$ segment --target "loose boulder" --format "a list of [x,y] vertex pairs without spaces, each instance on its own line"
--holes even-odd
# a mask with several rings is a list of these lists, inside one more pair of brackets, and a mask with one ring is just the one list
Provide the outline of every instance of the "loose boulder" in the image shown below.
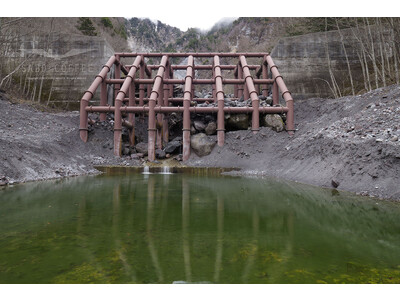
[[136,151],[139,153],[143,153],[145,156],[148,155],[148,144],[143,142],[141,142],[136,145]]
[[193,135],[191,138],[191,147],[196,154],[201,157],[201,156],[205,156],[210,154],[216,144],[215,140],[203,133],[198,133],[200,134]]
[[166,154],[164,150],[158,149],[157,148],[155,152],[156,158],[160,159],[164,159],[166,158]]
[[262,126],[271,127],[274,131],[279,132],[283,131],[284,129],[284,123],[280,115],[276,114],[267,114],[261,118],[262,123],[261,121]]
[[181,143],[181,142],[177,140],[172,140],[174,141],[169,142],[166,146],[164,150],[166,154],[171,154],[178,153],[180,149]]
[[209,122],[205,128],[205,133],[208,135],[214,135],[216,133],[217,125],[215,122]]
[[196,130],[200,132],[205,130],[206,126],[204,123],[204,122],[197,120],[193,122],[194,127]]

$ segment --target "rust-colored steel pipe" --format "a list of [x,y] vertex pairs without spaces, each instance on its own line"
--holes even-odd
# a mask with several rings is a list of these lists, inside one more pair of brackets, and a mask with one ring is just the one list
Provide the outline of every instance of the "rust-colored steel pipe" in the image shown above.
[[[169,116],[164,114],[163,117],[163,123],[162,127],[163,135],[163,140],[164,144],[167,144],[169,140],[169,131],[168,124]],[[169,94],[170,88],[168,84],[164,84],[163,87],[163,97],[164,103],[163,101],[163,106],[168,107],[169,105]],[[170,65],[168,65],[168,70],[164,75],[164,81],[167,79],[169,79],[170,73]]]
[[114,156],[121,156],[122,134],[122,122],[121,109],[122,103],[132,83],[137,70],[138,70],[142,58],[141,56],[137,56],[134,62],[132,67],[127,75],[127,77],[121,87],[115,100],[114,123]]
[[217,114],[217,140],[218,146],[222,147],[224,144],[225,135],[224,114],[224,99],[223,84],[220,65],[220,61],[218,55],[214,56],[214,75],[216,95],[218,111]]
[[139,74],[139,78],[138,82],[140,83],[139,88],[139,105],[141,106],[145,105],[144,104],[143,100],[145,95],[145,90],[144,83],[139,82],[142,81],[144,78],[145,74],[145,70],[144,59],[142,55],[142,63],[140,67]]
[[[115,66],[115,70],[114,75],[115,79],[121,79],[121,70],[120,57],[118,55],[114,55],[116,56]],[[118,84],[114,85],[114,99],[116,98],[121,86],[121,85],[117,83]]]
[[217,52],[211,52],[205,53],[207,52],[201,53],[191,52],[189,53],[118,53],[114,54],[117,55],[121,57],[134,57],[138,56],[153,57],[160,57],[164,56],[175,57],[186,57],[190,56],[197,57],[213,57],[217,56],[222,57],[238,57],[242,56],[251,57],[263,57],[269,53],[264,52],[254,53],[256,52],[246,53],[229,53],[223,52],[225,53]]
[[267,55],[266,60],[270,68],[273,78],[274,79],[282,94],[283,99],[286,101],[286,105],[288,108],[286,123],[286,132],[287,130],[290,135],[293,135],[295,131],[294,122],[294,101],[292,97],[283,80],[283,78],[280,74],[277,67],[274,63],[272,59],[269,55]]
[[[244,84],[246,80],[242,79],[224,79],[222,80],[223,84]],[[182,84],[186,83],[184,79],[165,79],[164,82],[166,84]],[[213,79],[193,79],[193,84],[213,84]],[[273,84],[275,80],[269,79],[253,79],[254,83],[257,84]],[[135,82],[141,84],[152,84],[154,83],[154,79],[136,79]],[[123,83],[125,79],[108,79],[107,78],[106,83],[111,84],[119,84]]]
[[[213,66],[214,65],[194,65],[194,69],[197,70],[212,70]],[[186,70],[188,66],[189,65],[171,65],[171,68],[174,70]],[[236,66],[237,65],[221,65],[221,70],[235,70]],[[158,69],[159,67],[159,65],[148,65],[148,68],[151,69]],[[258,65],[249,65],[249,68],[253,70],[259,68],[257,67],[261,67]],[[127,65],[124,67],[130,68],[131,66],[132,65]]]
[[[263,113],[272,114],[287,113],[289,109],[286,107],[260,107],[258,112]],[[224,107],[224,112],[229,114],[242,113],[253,113],[253,107]],[[155,112],[164,113],[174,113],[172,112],[182,113],[185,109],[181,106],[173,107],[175,106],[169,107],[157,106],[154,108]],[[149,106],[137,106],[131,107],[127,106],[123,106],[120,110],[127,113],[131,112],[136,113],[145,113],[149,112]],[[88,106],[85,110],[92,113],[95,112],[115,112],[115,106]],[[189,110],[192,113],[218,113],[218,107],[190,107]]]
[[155,148],[156,128],[155,111],[156,101],[158,97],[160,88],[163,80],[163,76],[165,71],[168,60],[168,56],[164,55],[166,56],[162,56],[161,62],[155,79],[152,91],[150,95],[149,104],[149,112],[148,135],[148,161],[155,161]]
[[[135,122],[135,114],[133,113],[129,113],[128,118],[129,122],[133,125],[131,129],[130,127],[129,134],[129,142],[131,146],[134,146],[135,142],[135,126],[134,128]],[[129,100],[128,105],[130,106],[134,106],[136,105],[135,90],[135,83],[133,79],[129,87]]]
[[193,75],[194,69],[193,71],[194,60],[193,56],[188,56],[188,62],[185,80],[183,107],[184,105],[183,118],[183,158],[182,156],[183,161],[189,160],[190,152],[190,125],[191,127],[190,120],[190,102],[192,98],[193,94],[192,95],[193,90],[192,87]]
[[80,105],[80,125],[79,129],[80,133],[80,137],[83,142],[87,142],[88,134],[88,114],[86,108],[94,95],[97,88],[106,78],[107,73],[109,72],[116,59],[116,56],[111,56],[107,63],[106,63],[89,88],[84,94],[81,100]]
[[[262,78],[264,79],[268,79],[268,68],[266,60],[266,57],[264,57],[264,63],[262,65],[262,69],[261,67],[262,73]],[[262,87],[262,95],[266,97],[267,95],[268,97],[268,86],[267,84],[263,84]]]
[[257,91],[255,89],[252,77],[251,76],[250,71],[247,65],[246,59],[244,56],[240,56],[240,61],[243,72],[243,75],[246,81],[246,86],[250,95],[250,96],[252,103],[253,110],[252,117],[252,129],[253,133],[255,133],[259,131],[259,99]]
[[[100,100],[100,104],[101,106],[105,106],[107,103],[107,85],[106,80],[103,80],[101,84]],[[105,121],[106,119],[106,114],[104,113],[100,113],[100,121]]]

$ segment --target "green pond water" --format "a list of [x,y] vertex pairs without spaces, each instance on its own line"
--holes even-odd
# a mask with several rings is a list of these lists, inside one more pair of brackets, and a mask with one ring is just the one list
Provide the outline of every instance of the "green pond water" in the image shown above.
[[192,174],[143,174],[135,172],[117,171],[104,175],[24,184],[0,190],[0,283],[273,283],[400,283],[400,207],[397,203],[381,202],[365,197],[292,183],[261,179],[211,175],[203,176]]

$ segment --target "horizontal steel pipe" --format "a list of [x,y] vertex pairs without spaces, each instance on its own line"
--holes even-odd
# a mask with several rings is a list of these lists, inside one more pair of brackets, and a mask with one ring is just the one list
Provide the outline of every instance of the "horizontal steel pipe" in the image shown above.
[[265,52],[261,53],[226,53],[216,52],[200,53],[196,53],[193,52],[189,53],[115,53],[115,55],[117,55],[121,57],[133,57],[137,56],[152,57],[160,57],[164,56],[175,57],[186,57],[190,56],[197,57],[212,57],[216,56],[223,57],[238,57],[242,56],[251,57],[263,57],[269,54]]
[[[243,84],[245,83],[245,79],[222,79],[222,83],[225,84]],[[193,84],[213,84],[215,80],[211,79],[193,79]],[[183,85],[185,83],[185,79],[165,79],[164,82],[166,84],[181,84]],[[253,79],[254,84],[273,84],[275,80],[271,79]],[[150,84],[154,83],[154,79],[136,79],[135,77],[134,82],[140,84]],[[106,83],[111,84],[119,84],[123,83],[125,79],[106,79]]]
[[[145,113],[149,111],[149,106],[124,106],[120,108],[121,112],[141,113]],[[276,114],[283,113],[287,113],[289,109],[286,107],[259,107],[259,112],[262,113]],[[98,112],[102,112],[106,113],[115,111],[115,106],[87,106],[86,111],[91,113]],[[180,106],[174,107],[157,106],[153,109],[158,113],[164,113],[183,112],[183,107]],[[252,113],[254,108],[250,107],[224,107],[224,112],[229,113]],[[216,107],[190,107],[188,111],[195,113],[216,113],[219,109]]]
[[[194,65],[194,69],[197,70],[212,70],[213,66],[211,65]],[[171,68],[174,70],[184,70],[189,66],[187,65],[171,65]],[[236,65],[222,65],[220,66],[222,70],[234,70],[236,67]],[[158,69],[159,67],[159,65],[148,65],[148,68],[151,69]],[[249,65],[249,68],[253,70],[258,69],[256,68],[261,67],[258,65]],[[132,66],[130,65],[125,65],[125,67],[129,68]]]

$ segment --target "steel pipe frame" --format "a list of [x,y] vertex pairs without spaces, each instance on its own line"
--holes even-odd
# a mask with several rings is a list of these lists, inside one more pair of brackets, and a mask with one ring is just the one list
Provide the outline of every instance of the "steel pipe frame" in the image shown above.
[[188,63],[186,71],[184,91],[184,97],[183,104],[184,108],[183,115],[183,154],[182,158],[184,162],[189,159],[190,153],[190,125],[191,127],[190,120],[190,103],[193,96],[193,92],[192,85],[194,68],[193,70],[194,60],[193,56],[188,55]]
[[111,70],[111,66],[115,63],[116,58],[114,54],[103,67],[99,74],[95,78],[95,79],[89,88],[84,94],[80,102],[80,125],[79,129],[80,133],[80,137],[83,142],[87,142],[88,134],[88,114],[85,108],[88,106],[89,102],[93,97],[98,87],[105,80],[107,73]]
[[[145,66],[144,56],[159,57],[158,53],[137,55],[134,64],[127,69],[120,62],[120,57],[126,57],[135,56],[116,53],[109,60],[81,99],[80,128],[80,136],[83,141],[87,141],[88,112],[100,112],[100,120],[104,119],[107,112],[115,112],[114,139],[114,154],[120,156],[121,148],[121,134],[122,126],[126,126],[131,130],[130,139],[132,145],[134,141],[134,123],[135,113],[149,113],[149,161],[155,160],[155,113],[184,112],[184,161],[190,156],[190,112],[201,113],[217,113],[218,119],[218,145],[222,146],[224,142],[224,113],[252,113],[252,130],[255,134],[259,129],[259,113],[287,113],[287,119],[286,130],[292,135],[294,131],[294,113],[293,100],[278,70],[268,53],[249,53],[223,54],[222,57],[239,57],[239,64],[234,66],[229,65],[221,66],[218,55],[214,55],[213,74],[213,79],[193,79],[194,69],[210,69],[209,65],[196,67],[194,63],[194,57],[208,57],[215,53],[178,54],[171,57],[182,57],[191,56],[191,61],[186,66],[171,66],[168,61],[170,54],[162,56],[160,65]],[[224,99],[223,84],[241,84],[245,82],[245,88],[248,92],[254,107],[224,107]],[[215,99],[218,103],[218,107],[190,107],[190,102],[193,98],[194,83],[201,84],[213,84],[215,97],[206,99],[197,99],[201,101],[211,101]],[[288,107],[259,107],[259,99],[254,84],[263,84],[262,92],[264,96],[267,92],[266,85],[272,84],[274,106],[278,104],[277,95],[280,89]],[[118,85],[123,84],[115,99],[115,107],[105,105],[107,84],[115,84],[118,91]],[[182,84],[185,83],[184,98],[172,98],[173,84]],[[88,105],[100,83],[102,83],[101,92],[100,106],[94,107]],[[168,141],[168,121],[164,115],[158,123],[163,123],[160,127],[165,129],[157,140]],[[170,79],[173,74],[173,67],[187,70],[187,75],[184,80]],[[264,57],[262,66],[247,65],[245,55],[252,57]],[[148,94],[149,106],[144,106],[144,84],[150,84],[154,83],[152,92]],[[222,79],[221,69],[234,69],[235,79]],[[114,63],[116,67],[116,79],[107,79],[107,74]],[[135,107],[136,102],[135,95],[135,83],[139,83],[139,107]],[[262,73],[263,79],[252,79],[250,71],[257,67],[256,74]],[[158,73],[154,79],[144,79],[145,74],[150,77],[152,68],[158,68]],[[168,107],[169,102],[183,101],[185,107]],[[129,89],[128,107],[122,105],[127,93],[127,89]],[[128,121],[122,120],[121,113],[128,112]],[[133,78],[140,65],[140,74],[139,79]],[[124,79],[118,79],[121,71],[128,76]],[[273,79],[268,79],[268,65],[272,74]],[[235,93],[239,98],[241,90],[239,86]],[[158,100],[158,106],[154,103]],[[189,120],[189,127],[186,121]]]
[[[130,113],[148,113],[150,109],[148,106],[123,106],[120,108],[121,112]],[[286,113],[290,110],[286,107],[280,107],[259,107],[259,112],[269,114],[279,114]],[[171,113],[176,112],[180,113],[184,112],[184,106],[172,106],[168,107],[162,106],[155,106],[155,112],[164,113]],[[223,111],[230,114],[241,113],[253,113],[254,109],[251,107],[224,107]],[[115,106],[89,106],[84,109],[88,112],[98,112],[111,113],[115,111]],[[218,107],[190,107],[189,110],[192,113],[218,113]]]
[[156,126],[155,111],[156,101],[159,95],[159,91],[163,80],[163,76],[168,62],[168,56],[164,55],[161,59],[160,66],[156,75],[152,91],[150,95],[149,104],[149,110],[148,133],[148,161],[155,161],[155,150]]
[[280,89],[282,97],[285,101],[288,108],[288,110],[286,118],[286,131],[291,135],[293,135],[295,131],[294,122],[294,101],[292,97],[283,80],[283,78],[280,74],[277,67],[274,63],[272,59],[269,55],[266,55],[266,62],[269,66],[274,80],[275,80],[276,84],[275,85]]
[[254,84],[249,68],[248,68],[246,59],[244,56],[240,56],[240,61],[243,72],[243,75],[246,81],[246,86],[251,98],[253,110],[252,117],[252,129],[253,133],[257,133],[259,130],[259,102],[260,102],[257,91],[255,89]]
[[115,99],[114,122],[114,156],[121,156],[122,134],[122,120],[121,109],[122,103],[131,85],[132,85],[133,79],[139,67],[142,58],[141,56],[137,56],[133,64],[133,66],[130,70]]

